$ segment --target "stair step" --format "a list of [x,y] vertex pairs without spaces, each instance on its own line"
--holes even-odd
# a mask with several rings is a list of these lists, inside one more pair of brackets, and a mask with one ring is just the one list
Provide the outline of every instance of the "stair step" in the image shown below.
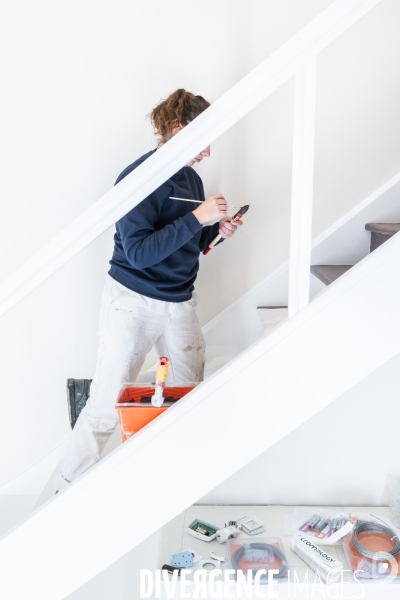
[[371,232],[370,252],[373,252],[377,248],[387,241],[392,236],[400,231],[400,223],[368,223],[364,226],[366,230]]
[[240,350],[233,346],[207,346],[206,351],[206,358],[204,374],[204,378],[206,379],[228,363],[232,359],[239,354]]
[[313,265],[310,270],[312,274],[322,281],[325,285],[329,285],[341,276],[355,265]]
[[372,232],[387,236],[392,236],[400,231],[400,223],[368,223],[365,225],[365,229]]
[[258,306],[257,309],[265,331],[266,333],[269,332],[280,323],[286,319],[288,315],[288,306]]

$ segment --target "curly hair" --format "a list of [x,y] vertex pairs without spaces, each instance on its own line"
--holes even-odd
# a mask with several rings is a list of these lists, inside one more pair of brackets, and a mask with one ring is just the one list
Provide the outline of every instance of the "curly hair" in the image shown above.
[[155,134],[159,136],[158,146],[162,145],[172,137],[172,130],[180,125],[184,126],[188,124],[207,108],[211,105],[201,95],[195,95],[183,89],[178,89],[166,99],[159,102],[149,115]]

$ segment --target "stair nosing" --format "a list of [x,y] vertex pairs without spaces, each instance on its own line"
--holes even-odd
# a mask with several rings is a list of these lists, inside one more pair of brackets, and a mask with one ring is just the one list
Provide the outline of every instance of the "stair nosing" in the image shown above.
[[394,235],[400,231],[400,223],[390,222],[384,223],[365,223],[365,229],[370,232],[390,237]]
[[286,309],[288,308],[287,304],[286,306],[257,306],[257,310],[262,309]]

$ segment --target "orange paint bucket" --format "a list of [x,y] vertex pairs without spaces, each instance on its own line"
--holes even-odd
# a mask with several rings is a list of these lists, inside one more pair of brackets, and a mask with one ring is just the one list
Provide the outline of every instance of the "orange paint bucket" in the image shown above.
[[162,406],[156,407],[151,404],[151,398],[155,392],[155,385],[140,383],[129,383],[124,385],[119,394],[115,407],[117,411],[122,442],[126,441],[130,437],[174,404],[198,385],[197,383],[183,383],[178,386],[165,386],[163,395],[165,399]]

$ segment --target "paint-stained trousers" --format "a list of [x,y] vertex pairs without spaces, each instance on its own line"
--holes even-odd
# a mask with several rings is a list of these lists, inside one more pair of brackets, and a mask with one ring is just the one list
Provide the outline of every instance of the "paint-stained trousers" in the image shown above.
[[155,346],[159,355],[166,355],[170,361],[168,382],[198,382],[203,380],[205,356],[205,343],[196,314],[197,297],[194,293],[191,300],[178,303],[158,301],[133,292],[107,275],[101,303],[99,333],[99,342],[95,375],[91,385],[90,396],[73,429],[61,471],[56,482],[56,489],[60,490],[71,482],[97,462],[107,441],[115,429],[118,421],[115,405],[122,384],[135,381],[149,351]]

